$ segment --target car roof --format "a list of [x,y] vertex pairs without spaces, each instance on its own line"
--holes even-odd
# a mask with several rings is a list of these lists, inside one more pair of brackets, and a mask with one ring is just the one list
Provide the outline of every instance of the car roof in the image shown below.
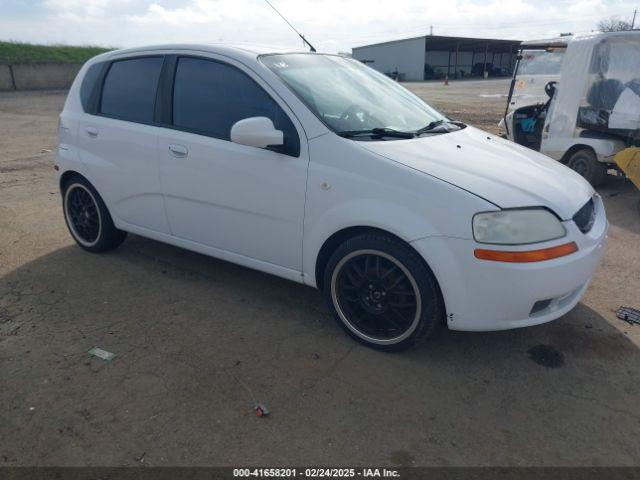
[[167,44],[144,46],[110,51],[100,56],[102,59],[107,58],[133,55],[144,53],[151,53],[155,51],[179,50],[187,52],[201,52],[219,54],[235,58],[239,57],[256,59],[258,56],[266,54],[297,53],[310,53],[309,51],[295,46],[279,46],[237,43],[214,43],[210,44]]

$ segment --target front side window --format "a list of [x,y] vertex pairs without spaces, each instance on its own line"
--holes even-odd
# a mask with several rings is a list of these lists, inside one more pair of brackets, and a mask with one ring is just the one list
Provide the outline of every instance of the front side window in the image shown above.
[[105,79],[101,97],[100,113],[107,116],[123,120],[142,123],[152,123],[153,121],[157,86],[163,62],[163,57],[147,57],[116,61],[111,65]]
[[173,125],[177,128],[229,141],[232,126],[240,120],[252,117],[266,117],[271,119],[276,129],[284,132],[284,146],[276,149],[288,154],[298,156],[300,148],[298,134],[293,124],[285,112],[261,87],[242,71],[230,65],[207,59],[188,57],[181,57],[178,61],[175,76],[173,96]]
[[404,133],[415,133],[429,125],[434,125],[446,122],[445,117],[401,85],[355,60],[333,55],[306,54],[261,55],[260,60],[286,83],[326,125],[335,132],[340,134],[350,132],[384,129],[390,129]]

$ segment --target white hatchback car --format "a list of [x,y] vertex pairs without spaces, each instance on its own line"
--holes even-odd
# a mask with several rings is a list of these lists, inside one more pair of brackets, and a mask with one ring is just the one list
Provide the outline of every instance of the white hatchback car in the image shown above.
[[66,222],[75,241],[87,251],[100,252],[117,247],[130,232],[256,269],[322,289],[337,321],[358,341],[383,350],[396,350],[409,346],[444,323],[454,330],[498,330],[539,324],[557,318],[572,309],[584,293],[603,252],[608,226],[601,199],[580,175],[545,156],[443,116],[400,85],[356,61],[341,56],[310,53],[275,53],[251,47],[171,45],[109,52],[90,60],[77,75],[60,117],[57,166]]

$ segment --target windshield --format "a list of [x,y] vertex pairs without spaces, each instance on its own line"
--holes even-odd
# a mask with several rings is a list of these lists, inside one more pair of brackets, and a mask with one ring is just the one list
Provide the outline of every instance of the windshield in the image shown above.
[[562,63],[566,49],[562,48],[542,50],[523,50],[518,70],[518,75],[560,75]]
[[407,132],[416,132],[430,125],[437,126],[446,121],[445,117],[396,82],[353,59],[338,56],[311,54],[262,55],[261,61],[284,81],[326,125],[336,133],[361,132],[371,131],[392,133]]
[[516,80],[512,96],[509,105],[510,110],[518,109],[524,106],[547,102],[549,97],[545,92],[545,86],[551,81],[559,82],[562,63],[566,49],[562,48],[556,48],[544,50],[523,50],[516,74]]

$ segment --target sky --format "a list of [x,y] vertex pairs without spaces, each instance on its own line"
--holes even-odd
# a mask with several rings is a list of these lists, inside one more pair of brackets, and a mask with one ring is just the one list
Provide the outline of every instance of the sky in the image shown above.
[[[564,32],[587,33],[594,29],[599,20],[613,16],[631,20],[636,5],[640,10],[640,1],[612,0],[386,0],[270,0],[277,9],[322,52],[348,52],[356,46],[428,34],[433,25],[433,34],[523,40],[552,37]],[[279,16],[262,0],[0,0],[0,39],[35,43],[124,47],[168,43],[189,43],[239,42],[301,47],[301,42]]]

